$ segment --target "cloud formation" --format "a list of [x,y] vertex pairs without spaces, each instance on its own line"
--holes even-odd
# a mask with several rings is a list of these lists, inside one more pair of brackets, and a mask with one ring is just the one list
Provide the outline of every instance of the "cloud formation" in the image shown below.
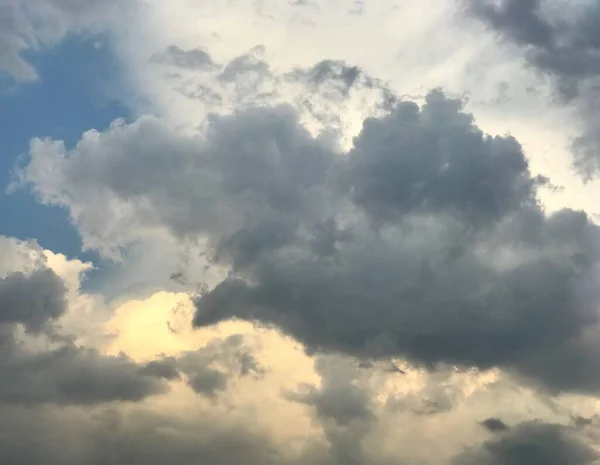
[[554,390],[596,392],[600,385],[594,370],[583,370],[598,363],[592,353],[596,333],[598,230],[585,213],[568,210],[545,214],[537,199],[536,189],[547,180],[531,175],[522,148],[514,138],[485,135],[458,101],[432,90],[422,106],[409,101],[399,102],[387,116],[367,118],[351,149],[343,155],[325,137],[315,137],[302,127],[292,107],[257,108],[213,118],[204,135],[178,131],[156,118],[144,117],[131,124],[116,122],[105,132],[90,131],[73,149],[67,150],[61,141],[33,140],[28,164],[20,173],[21,181],[29,184],[44,203],[66,206],[88,246],[111,252],[148,234],[168,233],[183,239],[207,240],[215,263],[231,269],[230,277],[198,300],[194,325],[202,327],[234,318],[274,325],[303,343],[311,351],[338,351],[362,357],[399,356],[431,368],[441,363],[484,369],[501,366]]
[[[215,0],[210,2],[13,0],[0,6],[0,74],[20,82],[37,78],[26,58],[67,37],[105,32],[128,83],[129,117],[84,133],[78,142],[34,137],[11,186],[29,189],[40,203],[64,208],[88,251],[97,252],[98,267],[42,249],[38,244],[0,237],[0,463],[80,465],[191,463],[305,465],[473,465],[590,465],[598,461],[597,397],[600,389],[599,259],[600,231],[591,214],[548,202],[557,171],[541,169],[548,145],[557,147],[574,125],[563,119],[553,133],[544,125],[559,115],[542,96],[545,86],[521,88],[547,80],[562,104],[577,111],[584,136],[574,143],[581,172],[595,170],[597,51],[591,1],[558,13],[542,0],[414,2]],[[503,40],[499,48],[488,30],[473,31],[453,15],[458,2]]]

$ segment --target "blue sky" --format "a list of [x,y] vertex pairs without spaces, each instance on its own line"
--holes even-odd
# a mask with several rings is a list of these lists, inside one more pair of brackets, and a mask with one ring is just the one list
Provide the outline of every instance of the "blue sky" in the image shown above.
[[[0,93],[0,183],[6,187],[11,179],[11,172],[20,155],[27,153],[30,139],[34,137],[61,139],[70,147],[78,141],[84,131],[94,128],[100,130],[107,127],[115,118],[128,118],[130,112],[121,102],[118,92],[122,92],[123,87],[120,83],[120,68],[112,55],[107,41],[102,41],[102,37],[71,36],[55,46],[27,54],[27,59],[37,70],[40,77],[36,82],[6,84]],[[2,234],[22,239],[35,238],[44,247],[57,252],[86,259],[96,258],[96,253],[81,253],[81,240],[75,229],[70,223],[66,211],[60,208],[41,205],[24,189],[13,193],[0,195],[0,216],[2,220]]]

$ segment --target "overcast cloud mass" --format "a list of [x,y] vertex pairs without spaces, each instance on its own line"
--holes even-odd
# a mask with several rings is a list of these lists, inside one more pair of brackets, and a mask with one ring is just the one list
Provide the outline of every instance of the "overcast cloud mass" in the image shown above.
[[[15,465],[235,464],[262,465],[592,465],[600,462],[600,210],[594,200],[600,192],[600,140],[598,136],[600,64],[599,2],[589,0],[425,0],[418,2],[219,0],[208,2],[141,0],[7,0],[0,7],[0,105],[53,116],[74,108],[71,120],[89,129],[19,122],[19,131],[0,129],[5,202],[12,216],[3,223],[17,234],[0,235],[0,463]],[[72,106],[40,97],[64,78],[83,51],[103,50],[112,82],[81,83],[91,105]],[[65,221],[80,240],[77,255],[47,248],[54,238],[46,221]],[[101,119],[108,105],[119,117]],[[36,208],[47,210],[50,220],[40,218]]]

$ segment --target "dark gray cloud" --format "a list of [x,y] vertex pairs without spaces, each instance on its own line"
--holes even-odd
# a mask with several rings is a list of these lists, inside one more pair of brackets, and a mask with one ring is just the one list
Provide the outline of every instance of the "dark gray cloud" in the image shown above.
[[486,442],[482,446],[466,452],[452,461],[452,465],[579,465],[583,465],[595,463],[599,456],[595,450],[572,430],[565,426],[540,422],[525,422],[502,434]]
[[177,365],[177,359],[174,357],[165,357],[165,358],[154,360],[146,364],[140,371],[141,374],[148,375],[169,380],[179,379],[180,375]]
[[202,367],[202,369],[196,370],[188,375],[188,384],[196,393],[204,395],[208,397],[215,397],[218,393],[226,390],[228,383],[228,375],[224,372],[207,367]]
[[[296,234],[291,243],[268,241],[274,246],[249,261],[235,261],[238,249],[230,249],[238,272],[197,301],[196,326],[205,326],[234,317],[274,325],[303,342],[310,350],[339,351],[360,356],[402,356],[429,367],[442,363],[488,368],[498,366],[530,376],[550,388],[560,390],[580,389],[596,391],[600,386],[593,373],[580,369],[570,345],[580,347],[583,330],[596,321],[594,310],[598,297],[593,285],[598,255],[598,231],[584,213],[566,210],[546,216],[537,203],[535,189],[540,180],[531,177],[520,145],[513,139],[485,136],[462,110],[460,102],[448,99],[437,91],[430,94],[424,107],[401,102],[389,117],[367,119],[351,151],[329,170],[343,197],[361,208],[355,212],[341,199],[326,241],[327,247],[314,247],[314,224],[305,224],[305,235]],[[587,363],[599,364],[590,350]],[[589,353],[583,348],[577,354]]]
[[256,359],[247,345],[243,335],[236,334],[223,339],[214,339],[206,346],[198,350],[183,353],[173,362],[179,371],[185,375],[188,385],[197,393],[211,398],[215,398],[229,387],[230,380],[247,376],[259,377],[264,374],[264,370]]
[[501,419],[497,418],[489,418],[483,421],[482,420],[482,425],[489,431],[494,433],[507,431],[510,427],[504,423]]
[[532,65],[558,79],[567,98],[575,95],[582,80],[597,77],[600,70],[600,35],[595,24],[600,11],[596,2],[586,2],[580,5],[564,5],[561,9],[570,8],[568,14],[559,15],[559,10],[552,11],[548,2],[541,0],[502,0],[498,2],[480,0],[469,2],[469,8],[471,12],[490,26],[505,39],[526,47],[527,58]]
[[422,108],[411,102],[400,102],[391,114],[383,118],[371,118],[364,121],[363,129],[348,156],[348,162],[344,168],[343,180],[355,203],[362,206],[372,215],[383,218],[400,217],[410,212],[421,211],[435,212],[452,210],[465,216],[475,224],[501,218],[510,212],[534,205],[536,184],[543,183],[544,179],[531,177],[521,146],[511,137],[493,137],[485,134],[475,126],[472,116],[461,111],[462,101],[446,98],[440,90],[429,93]]
[[600,169],[600,140],[597,136],[600,94],[599,90],[600,78],[600,34],[597,24],[600,14],[600,5],[595,1],[572,4],[553,5],[552,2],[540,0],[503,0],[498,2],[489,0],[466,0],[467,8],[470,14],[481,20],[503,39],[524,49],[527,61],[531,67],[552,80],[559,96],[562,100],[573,104],[579,113],[583,127],[583,134],[575,139],[573,146],[576,166],[584,175],[588,176]]
[[28,275],[21,273],[13,273],[0,280],[0,324],[15,323],[22,323],[28,331],[35,333],[41,332],[50,320],[55,320],[65,313],[67,304],[65,295],[66,291],[63,280],[50,269],[41,268]]
[[263,432],[254,427],[228,424],[222,418],[206,412],[190,412],[184,419],[173,413],[161,414],[140,409],[124,412],[116,406],[101,410],[88,410],[69,408],[37,408],[0,406],[0,462],[13,465],[27,465],[41,463],[49,465],[128,465],[136,463],[147,465],[163,465],[167,463],[175,463],[179,465],[195,465],[201,462],[229,465],[243,464],[254,465],[271,465],[295,462],[286,460],[285,451]]
[[42,403],[65,404],[94,404],[115,401],[139,401],[149,396],[167,392],[167,386],[160,378],[165,377],[143,370],[134,362],[123,355],[117,357],[105,356],[92,349],[87,349],[70,346],[64,346],[57,349],[36,353],[29,353],[16,349],[12,352],[5,352],[0,357],[0,403],[11,404],[37,404]]
[[215,263],[231,268],[229,277],[210,292],[197,297],[194,323],[198,328],[234,318],[275,326],[303,343],[308,351],[341,352],[361,357],[406,357],[412,363],[434,369],[439,363],[485,369],[498,366],[555,391],[577,390],[596,393],[600,387],[596,341],[597,329],[599,230],[584,213],[565,209],[548,215],[537,201],[536,190],[546,179],[531,176],[523,150],[514,138],[485,135],[463,109],[462,102],[436,90],[429,93],[422,106],[402,100],[385,116],[368,118],[348,153],[339,154],[329,139],[311,136],[290,107],[262,107],[210,119],[205,137],[184,135],[155,118],[143,118],[130,125],[116,123],[107,132],[83,139],[73,151],[54,141],[33,140],[29,165],[21,172],[23,182],[30,182],[42,201],[87,213],[77,216],[77,225],[90,245],[122,245],[139,238],[140,231],[167,229],[178,238],[208,238]]

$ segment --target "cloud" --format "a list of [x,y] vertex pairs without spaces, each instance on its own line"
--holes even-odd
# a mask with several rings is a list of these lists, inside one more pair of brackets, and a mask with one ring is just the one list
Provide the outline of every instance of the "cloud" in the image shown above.
[[598,459],[598,452],[565,426],[540,422],[526,422],[484,443],[482,447],[466,452],[451,462],[457,465],[480,464],[498,465],[502,464],[519,465],[534,465],[541,464],[564,465],[592,464]]
[[265,372],[248,348],[244,346],[244,336],[240,334],[229,335],[225,340],[214,339],[206,346],[195,351],[184,352],[177,360],[177,366],[186,375],[188,385],[197,393],[212,398],[216,397],[219,393],[227,390],[230,378],[252,375],[256,377],[260,377]]
[[166,358],[155,360],[149,362],[141,369],[141,373],[146,374],[153,376],[170,380],[178,379],[180,376],[179,372],[177,368],[177,360],[173,357],[164,357]]
[[[50,262],[37,244],[22,242],[7,238],[0,238],[0,255],[7,266],[6,277],[0,279],[0,342],[2,349],[0,356],[0,404],[32,404],[41,403],[74,404],[100,403],[118,400],[138,401],[148,396],[166,392],[168,386],[160,380],[161,374],[146,372],[124,355],[116,357],[104,356],[95,349],[75,345],[72,335],[64,333],[60,327],[61,318],[70,310],[70,295],[65,281],[48,266]],[[22,336],[19,331],[20,324],[26,331]],[[74,267],[83,268],[75,263]]]
[[214,463],[230,463],[267,464],[284,463],[285,453],[265,434],[249,427],[229,423],[210,412],[182,416],[139,408],[129,412],[114,406],[97,412],[70,408],[54,409],[0,408],[3,420],[0,424],[0,461],[17,465],[43,462],[49,465],[105,464],[122,465],[138,462],[150,465],[158,465],[173,461],[182,465],[197,464],[199,456]]
[[[323,185],[332,156],[325,142],[313,139],[307,131],[300,128],[295,114],[290,108],[282,106],[271,110],[258,108],[234,115],[217,118],[211,126],[205,140],[196,135],[186,136],[155,117],[143,117],[130,125],[116,120],[107,132],[88,131],[74,150],[67,152],[62,142],[34,139],[31,143],[31,161],[21,175],[23,181],[30,182],[42,202],[66,207],[83,237],[85,246],[99,249],[109,256],[115,256],[120,246],[133,243],[143,234],[160,233],[165,228],[180,238],[213,233],[217,236],[242,226],[264,228],[264,220],[276,223],[293,221],[296,216],[314,215],[315,205],[306,201],[306,196]],[[243,224],[247,218],[253,218],[254,224]],[[89,163],[95,163],[94,171],[89,171]],[[52,165],[58,168],[52,172],[48,171]],[[156,191],[147,190],[155,185]],[[75,200],[74,194],[83,196]]]
[[170,45],[164,52],[154,55],[150,60],[157,63],[167,64],[176,67],[195,70],[202,69],[210,69],[216,66],[211,57],[207,52],[201,49],[184,50],[175,45]]
[[107,26],[110,16],[111,9],[119,5],[124,12],[122,4],[114,0],[89,0],[81,2],[54,0],[7,0],[0,5],[0,76],[6,75],[17,81],[31,81],[37,79],[37,70],[22,56],[26,52],[36,51],[44,47],[51,46],[60,41],[69,34],[85,32],[91,33],[103,31]]
[[27,276],[22,273],[14,273],[0,280],[0,324],[13,323],[22,323],[30,332],[40,332],[48,321],[59,318],[66,310],[65,287],[63,281],[51,269],[40,269]]
[[573,104],[581,121],[583,134],[575,139],[573,145],[576,167],[587,177],[593,175],[600,167],[600,142],[597,137],[598,103],[599,96],[597,90],[600,77],[600,37],[596,25],[600,11],[597,2],[584,2],[578,5],[565,4],[551,8],[550,3],[539,0],[528,0],[524,1],[506,0],[498,2],[468,0],[467,5],[469,13],[482,21],[503,39],[523,49],[528,64],[541,75],[549,77],[562,100]]
[[369,214],[383,217],[402,216],[410,212],[455,210],[475,224],[495,220],[535,202],[535,185],[544,182],[543,178],[532,178],[529,172],[527,161],[518,142],[510,137],[492,137],[484,134],[475,124],[472,116],[462,112],[462,101],[446,98],[442,92],[435,91],[428,94],[425,105],[421,108],[415,103],[405,102],[398,104],[392,113],[384,118],[371,118],[364,122],[362,132],[355,140],[353,149],[349,153],[344,182],[349,187],[354,202],[368,210]]
[[372,392],[356,382],[359,377],[356,369],[351,369],[343,359],[321,356],[316,359],[315,364],[316,371],[321,377],[321,388],[309,385],[300,386],[298,391],[284,393],[287,399],[313,406],[317,417],[324,422],[330,420],[341,426],[347,426],[355,421],[368,421],[374,418],[371,403]]
[[502,432],[507,430],[510,428],[503,421],[498,418],[488,418],[482,422],[482,425],[491,432]]
[[486,369],[498,366],[536,381],[552,390],[598,391],[595,370],[583,370],[578,358],[594,367],[598,362],[582,339],[584,331],[595,331],[598,296],[593,283],[597,275],[598,230],[585,213],[567,210],[545,215],[535,192],[546,179],[531,175],[523,150],[514,138],[485,135],[459,102],[438,91],[431,91],[422,106],[408,101],[398,102],[386,116],[368,118],[347,154],[339,154],[335,146],[305,130],[291,107],[257,108],[213,118],[203,134],[182,132],[155,118],[144,117],[131,124],[116,122],[105,132],[90,131],[69,151],[61,141],[32,140],[29,163],[19,174],[43,202],[67,207],[86,244],[110,254],[146,235],[169,233],[178,239],[207,241],[217,265],[231,268],[231,275],[209,293],[198,298],[194,324],[200,327],[235,318],[272,325],[302,342],[311,351],[335,351],[360,356],[398,356],[431,368],[441,363]]
[[12,404],[29,404],[44,403],[67,404],[94,404],[115,401],[139,401],[149,396],[167,392],[167,386],[159,380],[165,376],[143,370],[125,356],[115,357],[107,357],[92,349],[87,349],[71,346],[64,346],[57,349],[35,354],[22,353],[15,349],[13,353],[4,354],[0,359],[0,369],[3,374],[0,384],[0,402]]
[[[542,205],[539,191],[552,184],[534,169],[543,153],[532,150],[531,123],[499,114],[513,110],[517,66],[495,63],[502,52],[448,23],[453,2],[429,1],[400,5],[333,0],[308,8],[276,0],[199,2],[147,0],[139,17],[122,11],[139,2],[27,0],[13,4],[11,26],[0,30],[0,67],[17,79],[34,79],[35,71],[19,58],[75,33],[112,29],[111,46],[154,115],[86,132],[76,145],[53,139],[32,139],[27,161],[17,171],[17,184],[29,187],[41,203],[64,207],[88,249],[101,252],[100,269],[82,291],[82,277],[93,265],[42,250],[37,244],[0,239],[0,463],[92,464],[179,463],[314,465],[474,464],[509,465],[525,463],[588,464],[598,458],[589,445],[598,438],[594,415],[600,383],[598,301],[598,228],[586,213]],[[532,65],[553,76],[567,72],[558,61],[543,61],[555,26],[533,2],[479,3],[477,15],[527,48]],[[400,93],[443,83],[461,92],[469,82],[478,100],[497,90],[499,75],[508,100],[494,103],[493,116],[468,113],[481,107],[440,90],[401,99]],[[553,82],[566,98],[569,82],[577,82],[578,94],[569,96],[580,111],[589,81],[579,75]],[[542,126],[547,120],[531,95],[516,105]],[[519,133],[518,139],[503,133],[507,120]],[[392,84],[372,77],[370,71],[396,79]],[[136,101],[131,114],[142,113]]]

